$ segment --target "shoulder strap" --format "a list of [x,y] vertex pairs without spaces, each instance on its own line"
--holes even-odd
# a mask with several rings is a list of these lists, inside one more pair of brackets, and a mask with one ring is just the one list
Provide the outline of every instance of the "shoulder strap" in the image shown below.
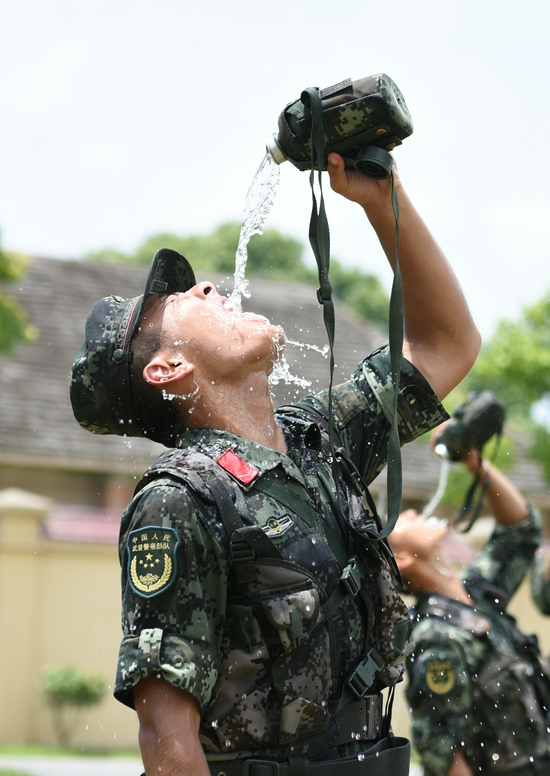
[[348,563],[349,555],[330,528],[321,519],[317,512],[311,507],[309,503],[287,488],[268,472],[253,483],[253,489],[262,492],[278,501],[300,516],[306,523],[322,537],[325,537],[341,568],[345,567]]

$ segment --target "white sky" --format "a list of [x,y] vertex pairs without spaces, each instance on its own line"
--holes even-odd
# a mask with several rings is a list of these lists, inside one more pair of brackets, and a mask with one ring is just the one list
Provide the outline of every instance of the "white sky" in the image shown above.
[[[549,74],[550,3],[521,0],[395,0],[391,2],[309,0],[270,2],[233,0],[0,0],[0,221],[4,249],[57,258],[73,258],[107,246],[129,251],[154,232],[204,233],[226,220],[240,220],[246,192],[283,107],[307,86],[323,86],[384,71],[402,88],[416,130],[395,153],[404,184],[453,264],[484,336],[490,335],[501,317],[517,317],[522,305],[536,301],[550,288],[548,237],[550,209]],[[333,256],[380,275],[389,289],[390,272],[359,208],[326,192]],[[311,206],[307,175],[285,162],[274,207],[266,224],[306,241]]]

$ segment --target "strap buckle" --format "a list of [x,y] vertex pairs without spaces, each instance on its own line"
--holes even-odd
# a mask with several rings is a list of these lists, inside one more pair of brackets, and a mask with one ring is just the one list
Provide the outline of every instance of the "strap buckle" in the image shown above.
[[287,630],[288,635],[294,645],[297,645],[304,632],[304,627],[302,618],[300,612],[295,608],[290,610],[289,614],[290,620],[290,626]]
[[242,563],[254,563],[255,555],[254,551],[247,541],[240,536],[238,532],[235,531],[231,536],[230,545],[230,552],[232,560],[235,564]]
[[344,586],[351,597],[355,597],[361,589],[362,577],[363,576],[356,557],[350,559],[348,564],[344,569],[341,576],[341,580]]
[[259,766],[263,768],[267,767],[271,767],[271,772],[269,775],[262,770],[262,776],[279,776],[280,772],[279,765],[276,761],[270,761],[255,759],[244,760],[243,767],[243,776],[255,776],[257,770],[255,766]]
[[367,655],[367,656],[354,670],[348,679],[347,683],[354,694],[360,700],[364,698],[373,684],[377,673],[384,667],[385,662],[374,647]]

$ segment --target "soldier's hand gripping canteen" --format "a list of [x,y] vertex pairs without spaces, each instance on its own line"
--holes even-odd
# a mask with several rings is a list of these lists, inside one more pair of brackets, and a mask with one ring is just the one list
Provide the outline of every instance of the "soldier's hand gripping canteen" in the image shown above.
[[[391,174],[393,159],[389,152],[414,132],[412,121],[402,93],[390,77],[382,73],[354,81],[348,79],[320,91],[323,111],[323,127],[325,135],[324,155],[322,169],[326,170],[328,153],[337,152],[343,157],[346,167],[354,169],[374,179],[385,179]],[[311,170],[311,128],[312,122],[311,105],[303,93],[300,99],[288,104],[279,116],[278,131],[267,143],[267,150],[278,165],[287,160],[300,170]]]
[[472,449],[477,449],[480,455],[478,469],[471,484],[467,490],[463,505],[453,522],[455,528],[462,524],[462,532],[468,532],[480,514],[485,494],[490,484],[489,476],[481,477],[482,465],[482,448],[487,441],[497,434],[497,445],[502,434],[505,417],[505,408],[490,391],[472,393],[467,401],[456,408],[449,422],[435,440],[435,453],[448,460],[459,461],[465,458]]

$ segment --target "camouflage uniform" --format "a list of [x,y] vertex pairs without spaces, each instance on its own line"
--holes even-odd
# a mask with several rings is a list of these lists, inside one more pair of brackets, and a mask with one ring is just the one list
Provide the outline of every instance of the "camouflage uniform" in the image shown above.
[[[342,514],[337,515],[330,492],[335,490],[326,430],[327,391],[276,413],[289,447],[287,456],[225,432],[208,429],[188,429],[178,443],[184,457],[186,483],[167,472],[164,462],[177,460],[177,454],[170,450],[149,475],[123,516],[120,539],[124,635],[120,649],[115,697],[133,707],[133,688],[142,677],[162,675],[167,681],[190,692],[201,705],[201,742],[210,759],[252,756],[282,760],[290,756],[339,757],[369,749],[375,743],[358,729],[339,747],[331,719],[343,696],[345,681],[375,638],[373,622],[380,623],[378,645],[395,680],[403,671],[403,652],[410,648],[404,636],[399,645],[381,642],[402,620],[410,631],[408,611],[392,584],[388,561],[373,551],[371,575],[376,575],[377,598],[368,612],[359,596],[343,595],[327,610],[342,573],[330,538],[346,548],[346,558],[355,552],[350,536],[372,527],[373,519],[343,477],[338,484]],[[388,348],[381,348],[366,359],[347,382],[333,389],[334,417],[339,440],[368,483],[385,467],[393,393]],[[217,479],[229,488],[236,507],[245,516],[246,530],[262,544],[268,536],[271,556],[256,564],[251,577],[239,576],[232,547],[212,493],[201,477],[210,469],[216,468]],[[406,443],[433,428],[447,416],[425,379],[403,358],[399,404],[401,440]],[[307,492],[315,517],[314,528],[279,500],[257,489],[271,474],[289,492],[302,499]],[[381,683],[373,679],[372,693],[379,693]]]
[[543,615],[550,615],[550,580],[546,578],[546,570],[549,561],[548,550],[537,557],[533,565],[531,576],[531,591],[534,602]]
[[409,683],[407,694],[411,709],[414,742],[428,776],[444,776],[452,765],[455,748],[461,749],[473,773],[538,773],[534,764],[539,763],[543,773],[550,773],[548,762],[550,739],[548,731],[550,694],[548,677],[541,661],[535,636],[525,636],[518,630],[514,620],[505,610],[510,599],[524,579],[541,538],[541,519],[532,507],[525,521],[511,527],[497,526],[477,558],[465,571],[462,580],[476,605],[470,606],[441,595],[421,594],[413,613],[415,650],[406,661]]

